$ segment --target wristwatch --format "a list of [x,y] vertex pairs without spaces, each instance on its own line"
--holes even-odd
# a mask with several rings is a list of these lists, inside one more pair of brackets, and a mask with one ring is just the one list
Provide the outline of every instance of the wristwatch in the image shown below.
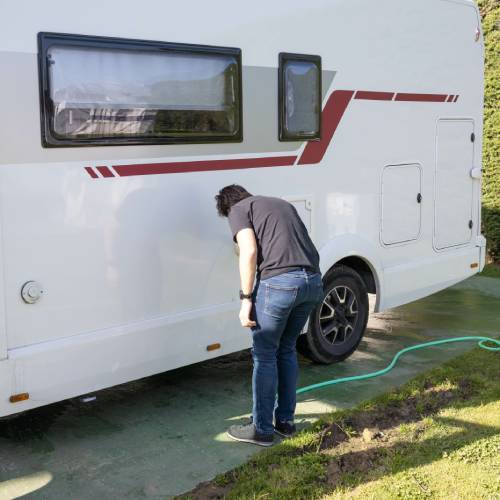
[[240,300],[246,299],[250,299],[252,298],[252,294],[244,294],[242,290],[240,288],[239,292],[239,296]]

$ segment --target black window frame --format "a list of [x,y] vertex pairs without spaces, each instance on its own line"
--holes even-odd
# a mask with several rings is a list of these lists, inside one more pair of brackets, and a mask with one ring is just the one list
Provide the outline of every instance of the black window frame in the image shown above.
[[[46,32],[39,32],[38,37],[38,58],[42,146],[46,148],[65,147],[142,145],[183,144],[234,143],[243,141],[243,100],[242,77],[242,54],[240,48],[164,42],[121,38]],[[193,135],[182,137],[137,137],[131,136],[92,138],[62,138],[54,132],[53,121],[53,105],[50,96],[50,86],[47,59],[47,52],[52,45],[61,45],[66,46],[133,50],[149,52],[166,52],[190,54],[208,54],[232,56],[237,62],[238,90],[237,94],[238,126],[236,133],[232,135],[197,136]]]
[[[278,81],[278,95],[279,117],[279,141],[283,142],[288,141],[320,141],[322,132],[322,65],[321,56],[317,55],[291,53],[281,52],[279,56]],[[285,96],[286,96],[284,72],[285,64],[290,61],[296,61],[314,63],[318,69],[318,86],[317,90],[319,115],[319,125],[317,133],[313,134],[305,134],[289,133],[286,129],[286,101]]]

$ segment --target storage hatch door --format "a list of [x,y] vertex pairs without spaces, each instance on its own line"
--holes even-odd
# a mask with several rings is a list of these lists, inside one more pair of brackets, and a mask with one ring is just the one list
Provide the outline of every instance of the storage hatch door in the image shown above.
[[[5,277],[4,270],[4,259],[3,250],[2,233],[3,235],[2,226],[2,220],[0,216],[0,360],[7,358],[7,341],[5,299],[4,294],[5,286],[4,281]],[[2,201],[0,198],[0,209],[2,206]],[[2,183],[2,179],[0,179],[0,186]]]
[[473,164],[473,150],[474,144],[471,138],[474,131],[473,122],[469,120],[439,120],[437,130],[436,167],[434,244],[436,249],[442,249],[465,244],[470,241],[472,234],[472,216],[473,182],[470,174]]
[[421,167],[417,164],[407,164],[403,165],[393,165],[385,167],[382,176],[382,191],[381,238],[383,243],[387,245],[412,241],[419,237],[421,221],[421,204],[422,200],[421,189]]

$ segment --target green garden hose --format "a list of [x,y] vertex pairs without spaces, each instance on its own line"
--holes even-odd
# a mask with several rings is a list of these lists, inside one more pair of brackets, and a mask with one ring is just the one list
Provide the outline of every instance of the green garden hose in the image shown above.
[[[361,375],[345,377],[331,380],[307,386],[297,390],[297,394],[301,394],[329,386],[347,382],[369,379],[383,375],[393,369],[400,357],[409,352],[416,350],[448,343],[472,341],[478,341],[479,348],[480,347],[487,350],[496,352],[500,351],[500,341],[492,338],[480,336],[464,336],[466,337],[461,337],[445,339],[423,343],[408,347],[397,352],[390,363],[386,368],[373,372]],[[486,342],[495,344],[497,347],[484,345]]]

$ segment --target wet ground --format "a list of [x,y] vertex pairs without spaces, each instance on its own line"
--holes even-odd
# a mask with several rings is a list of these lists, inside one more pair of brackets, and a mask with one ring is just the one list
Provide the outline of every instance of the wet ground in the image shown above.
[[[26,498],[95,500],[150,497],[163,498],[189,490],[197,484],[240,464],[259,449],[250,445],[229,441],[224,434],[226,427],[248,415],[251,402],[251,362],[248,351],[166,373],[97,393],[97,400],[89,403],[73,400],[38,409],[12,420],[0,421],[0,500],[27,494]],[[500,279],[475,277],[452,288],[417,302],[371,317],[367,333],[357,352],[344,363],[327,367],[301,361],[301,386],[333,378],[373,371],[385,367],[396,352],[406,346],[429,340],[466,335],[500,336]],[[332,387],[301,396],[297,414],[298,421],[305,425],[320,414],[336,408],[348,407],[402,383],[417,374],[471,348],[472,344],[453,344],[409,354],[401,360],[397,368],[382,378]]]

